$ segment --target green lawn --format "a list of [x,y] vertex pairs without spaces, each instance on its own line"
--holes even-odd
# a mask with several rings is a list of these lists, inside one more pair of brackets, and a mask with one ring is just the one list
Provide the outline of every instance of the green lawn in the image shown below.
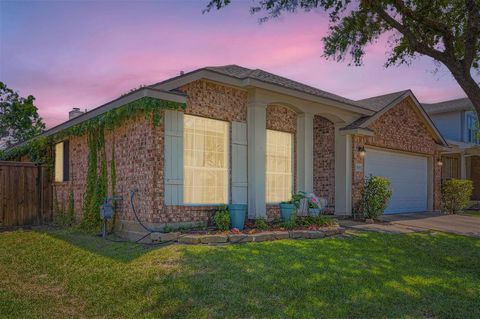
[[463,214],[475,217],[480,217],[480,211],[465,211]]
[[0,233],[0,318],[293,318],[480,318],[480,240],[440,233],[400,235],[361,233],[354,237],[296,241],[281,241],[216,247],[175,245],[153,249],[131,244],[107,242],[84,235],[64,231],[46,232],[19,232]]

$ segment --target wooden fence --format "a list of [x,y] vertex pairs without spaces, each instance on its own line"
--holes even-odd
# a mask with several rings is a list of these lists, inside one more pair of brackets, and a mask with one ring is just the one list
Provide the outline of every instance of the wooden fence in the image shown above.
[[13,226],[36,225],[42,224],[51,221],[52,217],[52,209],[53,205],[51,180],[47,167],[25,162],[8,162],[0,161],[0,226],[6,227]]

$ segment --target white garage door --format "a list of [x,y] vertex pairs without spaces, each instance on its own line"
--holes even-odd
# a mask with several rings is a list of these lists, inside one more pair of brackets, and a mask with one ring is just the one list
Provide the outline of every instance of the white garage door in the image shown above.
[[375,149],[368,149],[366,153],[365,164],[365,176],[371,175],[385,177],[390,180],[393,194],[385,213],[389,214],[393,213],[412,212],[422,212],[427,210],[427,206],[428,192],[427,187],[428,183],[427,172],[427,158],[419,156],[377,150]]

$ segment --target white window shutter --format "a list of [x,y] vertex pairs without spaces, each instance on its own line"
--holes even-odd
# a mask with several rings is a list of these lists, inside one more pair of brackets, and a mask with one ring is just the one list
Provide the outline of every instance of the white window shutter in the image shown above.
[[247,204],[247,129],[247,124],[239,122],[232,122],[232,204]]
[[165,128],[165,150],[164,154],[165,162],[165,189],[164,196],[166,205],[179,205],[183,204],[183,186],[184,182],[183,171],[183,120],[184,116],[182,112],[169,110],[166,110],[164,118]]

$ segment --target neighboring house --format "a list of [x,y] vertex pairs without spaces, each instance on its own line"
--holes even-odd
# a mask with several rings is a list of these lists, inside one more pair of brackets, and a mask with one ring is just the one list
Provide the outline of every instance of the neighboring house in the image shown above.
[[[278,203],[289,199],[294,191],[312,192],[329,200],[329,212],[339,215],[350,215],[358,207],[365,176],[369,174],[385,176],[392,180],[393,196],[386,213],[432,211],[440,208],[440,167],[437,163],[441,149],[447,144],[411,91],[405,91],[358,101],[350,100],[258,69],[254,70],[234,65],[202,68],[138,90],[70,120],[47,131],[44,135],[51,135],[144,96],[186,103],[185,111],[165,110],[162,124],[156,127],[144,116],[138,116],[105,133],[105,153],[109,163],[114,146],[117,179],[115,192],[124,198],[118,211],[117,230],[128,233],[139,230],[129,203],[129,191],[135,187],[139,189],[138,210],[140,218],[152,227],[192,225],[207,222],[218,204],[235,203],[248,203],[248,218],[272,218],[279,215]],[[56,146],[56,190],[58,200],[65,205],[72,187],[76,214],[80,217],[85,184],[88,153],[87,136],[70,136]]]
[[442,179],[444,180],[452,178],[469,179],[473,181],[474,185],[474,192],[471,200],[480,201],[480,144],[478,120],[471,101],[467,98],[453,100],[431,104],[422,104],[427,111],[441,133],[448,141],[450,148],[442,153]]

